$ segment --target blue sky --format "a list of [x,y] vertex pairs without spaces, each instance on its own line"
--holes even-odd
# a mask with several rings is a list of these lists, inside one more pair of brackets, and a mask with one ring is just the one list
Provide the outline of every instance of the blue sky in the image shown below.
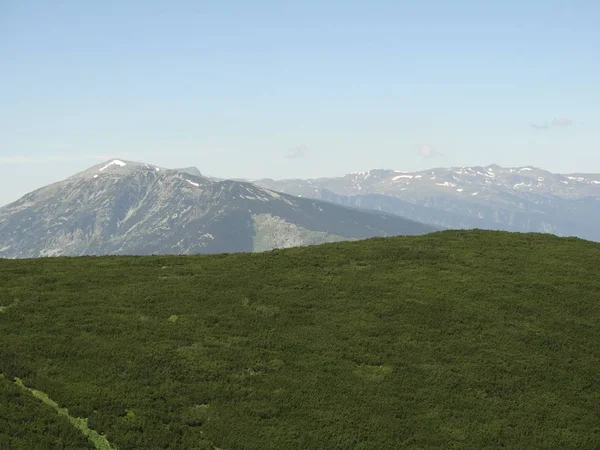
[[432,167],[497,164],[508,166],[533,165],[560,172],[600,172],[600,1],[359,1],[136,1],[0,0],[0,205],[29,191],[115,156],[169,167],[197,165],[203,173],[222,177],[271,178],[332,176],[375,168],[414,170]]

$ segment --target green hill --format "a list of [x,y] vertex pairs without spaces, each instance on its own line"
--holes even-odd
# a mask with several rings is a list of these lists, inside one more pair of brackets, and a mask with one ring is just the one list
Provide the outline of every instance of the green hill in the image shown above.
[[[238,449],[555,448],[599,449],[600,445],[600,244],[548,235],[474,231],[446,231],[418,237],[382,238],[252,254],[193,256],[100,257],[0,260],[0,371],[7,381],[19,377],[27,387],[38,389],[120,449]],[[22,408],[4,408],[2,422],[23,425],[22,448],[27,448],[32,430],[24,421]],[[62,432],[48,427],[46,439]]]

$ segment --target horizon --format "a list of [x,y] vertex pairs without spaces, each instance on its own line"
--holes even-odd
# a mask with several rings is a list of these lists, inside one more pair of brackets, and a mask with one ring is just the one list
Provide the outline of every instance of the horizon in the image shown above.
[[[225,180],[235,180],[244,181],[252,183],[256,181],[265,180],[283,181],[290,180],[313,180],[321,178],[340,178],[350,175],[367,173],[378,170],[389,171],[393,171],[401,173],[413,173],[424,172],[441,169],[458,169],[472,167],[480,167],[484,168],[494,166],[498,167],[505,170],[511,169],[532,168],[548,172],[554,174],[566,175],[585,174],[598,174],[595,172],[554,172],[550,171],[545,168],[534,165],[512,166],[505,166],[495,163],[465,166],[431,166],[423,169],[415,170],[409,170],[380,167],[354,172],[341,173],[317,177],[291,178],[280,178],[264,177],[258,178],[225,176],[206,172],[202,170],[199,166],[191,165],[181,165],[170,167],[149,161],[133,160],[125,158],[118,158],[113,157],[97,161],[66,175],[59,179],[34,187],[28,191],[18,195],[17,197],[8,195],[4,193],[0,193],[0,208],[1,208],[17,201],[29,193],[47,186],[64,181],[71,177],[89,170],[95,167],[102,166],[115,161],[121,161],[128,164],[148,165],[167,170],[179,170],[191,168],[195,168],[199,170],[203,177]],[[13,198],[7,202],[2,202],[2,198]]]
[[138,1],[94,3],[68,0],[55,4],[9,0],[0,5],[0,56],[5,63],[0,76],[4,107],[0,112],[0,207],[40,187],[61,180],[117,155],[122,159],[148,162],[164,168],[196,166],[204,174],[227,179],[297,179],[333,177],[383,168],[413,172],[438,167],[500,166],[505,167],[535,166],[554,173],[600,173],[599,92],[595,74],[600,73],[600,31],[594,21],[600,14],[600,4],[576,1],[566,5],[538,0],[485,5],[436,1],[410,5],[383,0],[368,5],[333,0],[325,5],[314,1],[288,5],[263,0],[249,4],[234,0],[225,4],[200,4],[186,0],[173,5]]

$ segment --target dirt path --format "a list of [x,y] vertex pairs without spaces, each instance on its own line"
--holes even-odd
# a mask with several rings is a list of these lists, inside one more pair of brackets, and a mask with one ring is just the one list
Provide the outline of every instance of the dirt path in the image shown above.
[[116,450],[116,447],[111,446],[111,445],[105,436],[101,435],[88,427],[86,418],[78,418],[71,416],[66,408],[62,408],[54,401],[48,397],[48,395],[41,391],[26,387],[19,378],[15,378],[15,384],[22,389],[27,391],[47,405],[52,407],[58,414],[67,417],[70,423],[86,436],[90,442],[94,445],[97,450]]

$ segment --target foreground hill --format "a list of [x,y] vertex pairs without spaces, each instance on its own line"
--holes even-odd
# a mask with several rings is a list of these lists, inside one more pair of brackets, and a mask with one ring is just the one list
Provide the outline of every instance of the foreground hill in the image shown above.
[[[600,444],[600,278],[600,244],[548,235],[474,231],[446,231],[418,237],[382,238],[252,254],[0,260],[0,331],[0,370],[9,381],[18,376],[26,386],[42,391],[74,417],[87,418],[87,424],[119,449],[190,448],[252,449],[529,448],[598,448]],[[7,410],[5,420],[17,420]]]
[[202,176],[197,169],[168,170],[142,163],[114,160],[91,168],[68,179],[32,192],[16,202],[0,209],[0,257],[14,258],[116,254],[184,254],[263,251],[272,249],[378,236],[411,235],[434,231],[433,227],[389,214],[369,212],[321,201],[299,198],[256,187],[248,183],[232,181],[216,181]]
[[302,180],[256,180],[255,184],[263,187],[304,197],[322,199],[345,205],[392,213],[425,223],[452,229],[476,228],[526,232],[545,232],[565,236],[576,236],[600,242],[600,228],[595,225],[600,222],[600,174],[558,174],[534,167],[503,168],[497,165],[486,166],[438,168],[416,172],[409,172],[390,170],[373,170],[347,175],[343,177]]

